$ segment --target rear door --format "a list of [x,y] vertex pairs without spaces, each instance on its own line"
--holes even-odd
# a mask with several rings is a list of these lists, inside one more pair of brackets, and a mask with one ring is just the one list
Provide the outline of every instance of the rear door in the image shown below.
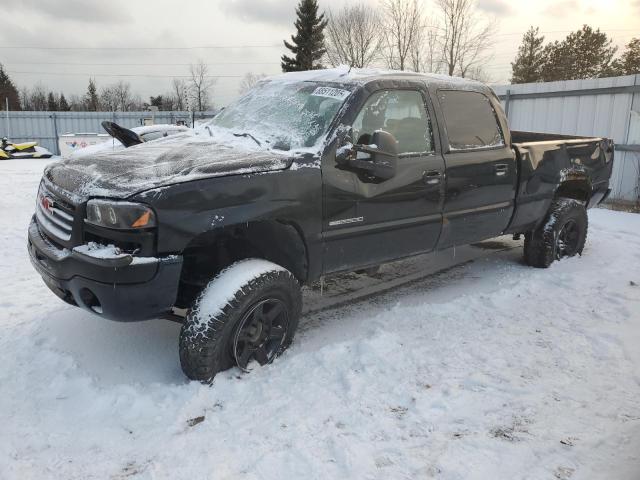
[[486,95],[478,91],[441,89],[432,92],[437,98],[439,120],[442,142],[444,146],[444,158],[446,166],[446,184],[443,213],[444,228],[437,248],[442,248],[469,243],[499,235],[508,227],[514,207],[517,173],[515,155],[505,139],[503,131],[507,127],[500,124],[496,110],[498,106]]
[[384,88],[371,93],[357,112],[351,125],[353,138],[357,143],[368,144],[374,131],[384,130],[392,134],[398,142],[399,155],[396,176],[383,182],[358,172],[337,168],[335,157],[326,159],[323,168],[325,207],[324,231],[326,272],[355,269],[434,249],[441,231],[441,211],[444,192],[443,180],[444,162],[435,145],[431,119],[432,115],[425,86],[416,82],[413,88]]

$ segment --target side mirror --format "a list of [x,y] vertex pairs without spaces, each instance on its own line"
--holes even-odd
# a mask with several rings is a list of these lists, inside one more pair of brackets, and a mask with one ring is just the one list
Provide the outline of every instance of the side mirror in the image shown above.
[[397,167],[398,150],[396,139],[388,132],[382,130],[378,130],[373,133],[371,140],[371,144],[367,145],[356,144],[350,147],[345,146],[338,150],[336,157],[338,164],[344,167],[358,171],[367,173],[378,179],[387,180],[395,176]]

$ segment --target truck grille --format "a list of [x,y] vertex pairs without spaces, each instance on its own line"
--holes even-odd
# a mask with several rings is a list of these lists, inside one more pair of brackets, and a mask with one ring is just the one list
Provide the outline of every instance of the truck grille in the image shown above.
[[38,194],[36,209],[36,218],[42,232],[48,236],[51,240],[64,243],[69,242],[72,234],[74,219],[74,210],[67,205],[42,187],[41,187]]

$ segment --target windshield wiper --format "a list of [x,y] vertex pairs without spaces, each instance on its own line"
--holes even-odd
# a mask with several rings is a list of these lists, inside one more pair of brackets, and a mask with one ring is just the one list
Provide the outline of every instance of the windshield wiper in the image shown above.
[[244,132],[246,133],[233,133],[233,135],[237,137],[241,137],[250,138],[256,142],[258,146],[261,146],[261,142],[256,139],[252,134],[248,133]]

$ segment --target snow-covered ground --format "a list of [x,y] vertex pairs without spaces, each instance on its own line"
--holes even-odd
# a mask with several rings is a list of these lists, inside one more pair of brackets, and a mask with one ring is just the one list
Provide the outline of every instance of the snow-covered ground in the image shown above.
[[[598,479],[637,480],[640,476],[640,215],[592,209],[589,237],[583,257],[562,261],[543,271],[523,266],[520,248],[505,249],[510,243],[460,248],[454,260],[441,255],[407,261],[401,269],[413,282],[375,295],[375,288],[398,285],[398,270],[388,267],[371,280],[352,274],[326,284],[323,298],[314,289],[306,297],[318,309],[308,308],[293,348],[271,365],[245,374],[233,370],[219,375],[211,387],[185,381],[177,363],[177,325],[159,320],[128,325],[109,322],[65,305],[50,293],[30,266],[25,247],[26,230],[44,161],[0,161],[0,406],[0,479],[188,479],[403,479]],[[465,262],[458,267],[420,279],[421,266],[431,260],[444,266]],[[327,298],[337,303],[346,302],[340,309],[327,309]],[[363,301],[352,298],[361,288],[369,295]]]

